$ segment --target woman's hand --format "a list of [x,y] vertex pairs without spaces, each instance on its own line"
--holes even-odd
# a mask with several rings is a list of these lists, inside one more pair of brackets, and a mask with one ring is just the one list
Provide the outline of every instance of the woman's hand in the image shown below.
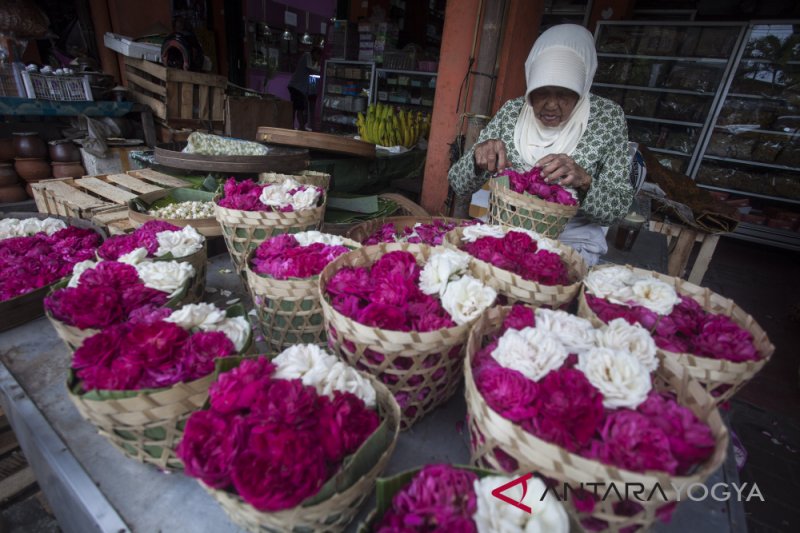
[[496,139],[490,139],[474,146],[474,160],[476,168],[487,172],[494,173],[504,169],[509,166],[506,147],[503,141]]
[[569,156],[565,154],[550,154],[537,161],[536,166],[541,168],[541,174],[547,183],[558,183],[559,185],[566,186],[587,191],[591,185],[593,179],[589,174]]

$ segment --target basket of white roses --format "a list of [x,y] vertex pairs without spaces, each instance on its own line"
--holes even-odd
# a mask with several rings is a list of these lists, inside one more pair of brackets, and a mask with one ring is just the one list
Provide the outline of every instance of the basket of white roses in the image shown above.
[[113,325],[86,339],[73,355],[67,386],[69,396],[82,416],[126,456],[162,469],[181,469],[183,463],[174,455],[188,416],[206,403],[217,360],[247,352],[252,342],[251,328],[241,305],[224,310],[207,303],[185,305],[178,309],[160,308],[140,313],[126,322]]
[[122,323],[160,307],[175,307],[184,302],[195,273],[193,265],[173,261],[144,261],[134,265],[117,261],[95,261],[87,260],[76,264],[71,277],[53,285],[44,302],[45,313],[59,336],[71,352],[78,349],[85,339],[94,335],[103,329]]
[[697,286],[679,278],[627,266],[608,265],[596,267],[587,276],[579,301],[579,314],[599,324],[619,318],[641,325],[651,331],[662,358],[673,360],[686,367],[690,376],[706,388],[719,404],[728,400],[762,369],[770,359],[775,349],[764,330],[755,319],[732,301],[706,288]]
[[[670,360],[659,361],[653,339],[644,328],[619,319],[597,329],[587,320],[559,311],[514,306],[490,308],[470,331],[465,368],[465,383],[472,461],[479,466],[519,474],[534,473],[546,478],[572,515],[587,529],[624,532],[651,527],[656,520],[667,520],[688,486],[703,482],[723,464],[730,438],[712,398],[681,366]],[[631,487],[641,487],[641,492],[626,491]]]
[[261,243],[249,256],[245,269],[248,288],[254,304],[263,334],[272,351],[277,353],[292,345],[300,343],[326,346],[327,341],[319,298],[319,287],[318,278],[325,266],[339,256],[360,247],[358,243],[346,238],[314,231],[291,234],[285,234],[272,237]]
[[580,254],[572,248],[552,239],[525,229],[494,225],[474,225],[454,229],[445,235],[445,245],[464,251],[474,257],[475,269],[482,274],[491,286],[510,304],[517,302],[556,308],[570,304],[579,293],[582,281],[588,270],[586,263]]
[[441,247],[404,243],[396,243],[363,247],[338,257],[326,266],[319,278],[321,303],[330,347],[342,358],[357,368],[375,376],[391,390],[402,410],[402,428],[406,429],[453,395],[460,381],[465,342],[470,327],[483,310],[494,303],[496,292],[471,274],[471,260],[468,255]]
[[195,275],[182,303],[191,303],[201,301],[204,295],[206,279],[207,262],[207,245],[205,237],[191,226],[179,227],[173,224],[159,220],[153,220],[147,222],[129,234],[113,236],[106,240],[99,248],[97,254],[100,260],[119,261],[134,264],[141,262],[176,261],[189,264],[193,267]]
[[221,361],[217,380],[211,385],[208,405],[189,418],[178,451],[187,475],[198,479],[237,525],[250,532],[341,532],[354,518],[363,502],[373,491],[376,478],[385,468],[396,444],[399,428],[399,408],[387,388],[369,375],[361,373],[315,345],[298,344],[287,349],[271,360],[265,356]]
[[326,195],[324,190],[315,186],[301,184],[291,179],[287,179],[278,183],[259,184],[251,180],[240,181],[230,178],[225,183],[222,194],[215,197],[216,218],[220,224],[225,241],[237,273],[242,274],[246,263],[248,254],[262,242],[275,235],[313,230],[318,230],[322,223],[325,211]]
[[280,183],[288,180],[292,180],[302,185],[309,185],[317,187],[325,191],[330,188],[331,175],[328,173],[306,170],[295,174],[286,174],[271,172],[259,173],[259,183]]

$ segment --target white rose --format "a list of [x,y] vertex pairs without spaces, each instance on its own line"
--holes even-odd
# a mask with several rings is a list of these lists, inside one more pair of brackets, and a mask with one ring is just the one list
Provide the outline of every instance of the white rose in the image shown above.
[[562,505],[547,489],[545,484],[538,478],[531,478],[525,481],[527,491],[523,490],[522,484],[516,484],[503,491],[504,495],[531,508],[530,513],[504,502],[492,495],[492,491],[513,480],[509,476],[488,476],[473,482],[477,503],[477,509],[473,517],[478,533],[569,533],[569,517]]
[[47,235],[51,235],[67,227],[66,223],[59,219],[49,217],[39,222],[39,231],[45,232]]
[[19,224],[19,219],[13,218],[8,218],[0,220],[0,239],[4,239],[19,236],[20,227]]
[[317,386],[318,393],[332,398],[335,391],[346,392],[350,392],[362,400],[368,408],[373,409],[376,407],[376,391],[370,382],[359,373],[356,369],[341,361],[336,361],[328,371],[327,375],[323,379]]
[[201,329],[205,331],[218,331],[224,333],[231,341],[234,345],[237,352],[241,352],[244,349],[251,332],[250,324],[245,317],[237,316],[238,317],[227,318],[219,322],[201,326]]
[[78,286],[81,275],[85,272],[92,269],[96,266],[97,262],[90,260],[86,260],[75,264],[72,271],[72,276],[68,282],[67,287],[74,288]]
[[502,238],[508,230],[502,226],[497,225],[479,224],[464,227],[462,234],[462,242],[473,242],[483,237],[491,237]]
[[494,302],[497,295],[496,291],[471,276],[464,276],[456,281],[448,283],[441,298],[442,305],[456,323],[460,325],[466,324],[477,318],[481,313]]
[[606,327],[597,334],[598,346],[619,350],[626,351],[635,356],[648,372],[654,372],[658,367],[659,363],[656,345],[650,333],[639,324],[630,324],[622,318],[617,318],[608,323]]
[[497,346],[491,356],[503,367],[518,371],[533,381],[538,381],[544,377],[550,372],[561,367],[569,355],[567,348],[550,332],[536,328],[526,327],[521,330],[509,329],[500,337]]
[[641,305],[661,315],[669,315],[672,311],[674,306],[680,303],[681,301],[674,287],[663,281],[653,278],[647,278],[636,281],[632,286],[633,300],[636,304]]
[[536,329],[548,331],[560,341],[570,353],[580,353],[594,347],[596,342],[596,331],[593,325],[587,320],[562,311],[540,308],[535,311]]
[[609,299],[610,296],[615,295],[617,300],[622,300],[614,303],[626,303],[634,295],[630,287],[633,282],[633,272],[629,269],[623,266],[615,266],[596,269],[591,271],[583,281],[587,291],[598,298]]
[[333,246],[345,246],[344,241],[340,236],[327,234],[317,231],[307,231],[294,234],[295,238],[301,246],[307,246],[314,243],[320,243]]
[[172,297],[178,294],[187,283],[191,277],[195,275],[195,270],[193,266],[187,263],[174,261],[158,261],[156,262],[145,262],[135,265],[140,278],[146,286],[168,293]]
[[117,262],[125,263],[134,266],[146,260],[148,253],[147,249],[143,247],[140,247],[120,256],[117,260]]
[[265,205],[275,207],[282,207],[290,204],[292,199],[288,192],[289,189],[284,188],[281,184],[276,183],[263,188],[259,200]]
[[225,312],[214,305],[209,303],[199,303],[195,304],[188,304],[173,312],[165,321],[172,322],[188,330],[195,328],[205,329],[205,327],[218,323],[226,318]]
[[282,379],[301,379],[304,385],[313,386],[319,389],[322,385],[331,369],[338,361],[337,357],[328,353],[318,346],[310,344],[297,344],[286,349],[271,361],[277,366],[272,376]]
[[602,347],[597,347],[579,355],[579,360],[576,368],[583,372],[591,384],[602,393],[604,408],[612,409],[623,407],[634,409],[645,400],[652,387],[650,374],[634,355],[623,351]]
[[319,190],[315,187],[308,186],[306,189],[295,192],[291,197],[291,204],[296,211],[308,209],[316,207],[320,194]]
[[18,235],[22,236],[26,236],[33,235],[42,231],[41,225],[39,220],[35,218],[27,218],[19,221]]
[[202,249],[204,237],[191,226],[186,226],[178,231],[163,231],[156,234],[159,247],[155,255],[161,257],[170,253],[175,258],[179,258],[186,257]]
[[436,248],[427,261],[420,274],[419,284],[420,288],[425,294],[432,295],[437,294],[442,295],[449,281],[466,273],[470,260],[470,255],[450,249],[444,248]]

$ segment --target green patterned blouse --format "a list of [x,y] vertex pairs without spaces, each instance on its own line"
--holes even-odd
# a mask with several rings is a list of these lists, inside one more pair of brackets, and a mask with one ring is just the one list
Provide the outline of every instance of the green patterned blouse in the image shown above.
[[[572,155],[573,159],[594,178],[587,193],[581,199],[581,212],[593,222],[603,225],[609,225],[626,215],[632,201],[633,191],[629,180],[630,168],[630,158],[628,147],[627,129],[623,111],[619,105],[605,98],[590,94],[590,114],[587,128]],[[506,102],[481,132],[475,144],[491,139],[501,139],[505,143],[510,164],[514,168],[524,168],[524,164],[514,142],[514,129],[525,98],[520,97]],[[475,173],[473,147],[450,168],[448,178],[455,192],[460,195],[470,195],[481,188],[490,176],[487,172]]]

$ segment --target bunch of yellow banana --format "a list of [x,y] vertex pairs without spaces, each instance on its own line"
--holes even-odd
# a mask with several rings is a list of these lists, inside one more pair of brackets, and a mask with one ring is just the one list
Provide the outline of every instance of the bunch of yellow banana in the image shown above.
[[430,114],[419,111],[415,113],[409,110],[400,109],[396,111],[394,106],[378,103],[369,105],[366,116],[362,113],[358,113],[357,122],[358,131],[362,140],[384,146],[396,146],[400,145],[409,148],[414,147],[422,136],[427,138],[430,128]]

